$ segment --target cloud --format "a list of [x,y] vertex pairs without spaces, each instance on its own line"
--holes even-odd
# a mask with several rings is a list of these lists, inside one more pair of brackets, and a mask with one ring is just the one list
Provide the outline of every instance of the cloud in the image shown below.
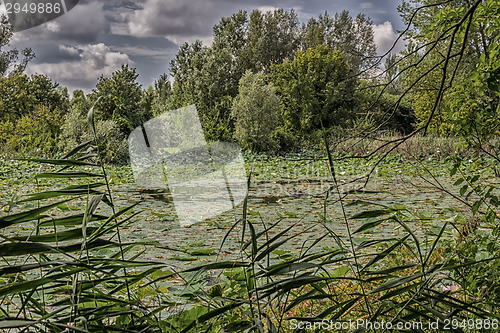
[[91,2],[81,2],[66,14],[54,20],[33,28],[14,34],[12,42],[36,42],[34,43],[44,42],[63,41],[69,44],[73,42],[87,44],[95,42],[99,34],[103,33],[107,33],[111,31],[111,25],[106,17],[102,2],[93,1]]
[[363,9],[370,9],[374,8],[374,7],[373,3],[369,2],[364,2],[360,4],[360,8]]
[[[398,37],[398,34],[394,30],[391,22],[387,21],[385,23],[378,25],[373,25],[374,33],[374,41],[377,47],[377,53],[380,55],[384,54],[390,50],[393,47],[394,43]],[[397,53],[404,49],[405,45],[403,40],[400,40],[391,52],[392,53]]]
[[219,22],[222,17],[232,15],[241,9],[251,10],[257,8],[261,8],[267,10],[275,8],[268,5],[268,1],[261,0],[250,3],[241,3],[229,0],[192,0],[188,1],[170,0],[142,0],[140,9],[127,14],[125,20],[128,25],[128,29],[130,34],[137,37],[154,36],[161,36],[166,37],[179,45],[186,41],[191,42],[196,39],[200,39],[205,42],[210,43],[212,38],[212,27]]
[[272,6],[263,6],[258,8],[256,8],[260,11],[265,13],[266,12],[273,12],[279,8]]
[[93,82],[102,75],[110,77],[112,73],[120,68],[122,64],[134,65],[133,61],[125,54],[113,51],[103,43],[98,44],[88,45],[78,48],[71,46],[59,45],[59,53],[68,55],[73,60],[68,60],[55,63],[46,63],[30,64],[29,67],[30,72],[35,73],[44,74],[61,83],[72,82],[86,82],[88,83]]
[[211,28],[212,22],[210,18],[216,13],[213,4],[205,0],[179,1],[171,0],[147,0],[143,8],[134,12],[129,18],[128,26],[131,34],[138,37],[151,36],[159,36],[163,35],[168,37],[179,43],[179,39],[184,39],[195,36],[209,37],[212,33]]
[[118,35],[105,35],[100,37],[100,41],[110,46],[113,50],[128,54],[133,59],[137,57],[146,57],[150,60],[155,62],[164,61],[171,56],[176,54],[178,51],[178,46],[172,42],[163,37],[147,37],[139,38],[130,36]]

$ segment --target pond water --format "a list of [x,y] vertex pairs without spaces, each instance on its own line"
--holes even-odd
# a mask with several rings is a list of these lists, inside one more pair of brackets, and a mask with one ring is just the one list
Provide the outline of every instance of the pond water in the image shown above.
[[[332,185],[329,181],[317,179],[305,180],[285,180],[255,181],[250,187],[248,201],[248,219],[255,224],[257,232],[279,221],[275,228],[270,232],[271,236],[293,226],[287,235],[296,236],[284,245],[279,250],[297,254],[315,240],[327,233],[337,236],[347,244],[348,234],[343,208],[347,217],[366,210],[405,206],[411,214],[404,211],[404,216],[412,217],[405,222],[422,241],[438,233],[445,220],[452,219],[462,213],[462,207],[439,190],[431,187],[422,178],[414,177],[386,178],[374,177],[363,190],[343,196],[343,207],[338,201],[338,194],[332,192],[327,199],[326,194]],[[124,205],[141,200],[140,208],[143,212],[136,222],[123,229],[122,237],[125,241],[138,242],[150,241],[157,242],[165,248],[147,247],[141,258],[145,259],[166,261],[177,267],[184,267],[194,261],[209,261],[235,259],[240,256],[241,226],[236,227],[227,238],[230,229],[242,216],[242,205],[221,215],[187,227],[180,226],[173,204],[168,192],[140,191],[131,184],[115,186],[114,190],[117,195],[119,205]],[[367,240],[403,237],[407,233],[397,222],[387,221],[367,233],[358,233],[354,237],[357,244]],[[348,184],[348,179],[339,179],[341,193],[364,187],[362,180]],[[310,251],[318,251],[326,247],[336,247],[335,238],[329,236],[313,247]],[[362,224],[375,219],[347,219],[351,233],[359,228]],[[451,188],[450,180],[444,178],[437,179],[445,187]],[[374,204],[348,205],[357,201],[366,201]]]

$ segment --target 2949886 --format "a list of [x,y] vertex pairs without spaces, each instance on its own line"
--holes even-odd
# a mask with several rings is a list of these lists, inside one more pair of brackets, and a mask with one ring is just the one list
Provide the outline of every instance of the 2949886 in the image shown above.
[[29,14],[50,14],[54,13],[58,14],[64,10],[61,3],[59,2],[54,3],[50,2],[42,2],[34,3],[36,2],[26,3],[20,3],[17,2],[13,3],[5,3],[7,14],[18,14],[22,13]]
[[53,20],[65,14],[75,7],[78,4],[79,0],[43,0],[39,1],[35,0],[4,0],[5,10],[12,26],[14,32],[17,32],[38,26],[42,24]]

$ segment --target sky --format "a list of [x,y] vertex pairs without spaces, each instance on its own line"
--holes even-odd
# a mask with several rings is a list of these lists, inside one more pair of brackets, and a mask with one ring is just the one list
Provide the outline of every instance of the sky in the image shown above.
[[[80,0],[76,7],[54,20],[33,28],[15,33],[11,41],[11,46],[20,49],[30,46],[37,56],[28,66],[27,72],[47,75],[71,91],[82,88],[88,94],[101,76],[109,77],[125,63],[137,69],[139,83],[145,88],[151,85],[164,73],[168,74],[170,61],[174,58],[180,45],[200,39],[206,45],[210,45],[212,40],[212,27],[222,19],[242,9],[250,12],[255,9],[266,11],[282,8],[286,10],[294,9],[302,23],[313,17],[317,17],[326,11],[331,15],[347,9],[353,17],[362,12],[374,21],[375,41],[379,55],[385,53],[392,45],[397,36],[397,31],[404,28],[397,11],[400,0],[245,0],[138,0],[134,1],[122,0]],[[0,14],[6,9],[2,4]]]

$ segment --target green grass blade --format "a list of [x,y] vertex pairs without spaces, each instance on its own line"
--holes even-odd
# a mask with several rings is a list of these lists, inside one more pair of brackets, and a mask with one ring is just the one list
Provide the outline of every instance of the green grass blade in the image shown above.
[[27,281],[5,284],[0,286],[0,297],[8,295],[16,294],[31,290],[38,287],[44,285],[47,289],[51,283],[53,284],[60,279],[65,278],[86,270],[83,268],[76,268],[70,270],[63,273],[56,274],[37,279],[32,279]]
[[104,176],[100,174],[95,174],[87,172],[73,171],[75,172],[70,172],[48,173],[42,173],[38,174],[35,176],[36,178],[53,179],[62,179],[83,178],[103,178]]
[[21,213],[0,217],[0,228],[4,228],[11,225],[40,219],[46,217],[39,214],[41,214],[64,203],[65,203],[70,201],[74,199],[69,199],[52,204]]
[[[66,217],[42,221],[38,226],[41,227],[47,227],[60,226],[71,227],[81,225],[84,217],[84,213]],[[103,221],[108,219],[108,216],[98,215],[93,214],[89,222]]]
[[64,190],[50,191],[32,194],[27,195],[28,198],[18,201],[18,203],[31,202],[29,201],[43,200],[57,197],[70,196],[75,197],[92,194],[100,194],[101,192],[95,190],[85,189],[73,189],[71,190]]
[[313,268],[321,268],[321,265],[306,262],[292,263],[282,263],[271,266],[265,270],[263,276],[267,276],[284,275],[297,271],[301,271]]
[[0,244],[0,257],[9,257],[25,255],[30,254],[42,253],[47,252],[54,251],[54,248],[48,245],[44,244],[29,242],[25,242],[19,243],[18,242],[14,243]]
[[355,231],[354,230],[353,234],[359,233],[372,229],[381,224],[384,222],[389,221],[393,218],[390,217],[379,220],[365,223],[361,226]]
[[3,318],[5,319],[0,319],[0,329],[6,329],[17,328],[28,327],[36,325],[39,322],[33,320],[14,318]]
[[393,213],[396,210],[389,208],[385,209],[375,210],[364,211],[356,214],[348,218],[351,219],[357,219],[374,218]]
[[[83,236],[83,232],[81,228],[76,228],[78,229],[73,229],[55,233],[40,235],[24,236],[12,237],[11,240],[24,241],[28,241],[42,243],[46,243],[59,242],[77,239],[81,239]],[[88,228],[89,232],[94,232],[99,228],[94,227],[92,228]]]
[[89,140],[89,141],[83,143],[79,145],[63,156],[63,159],[67,159],[75,155],[81,151],[81,150],[86,148],[90,146],[92,144],[93,140]]
[[239,307],[244,304],[245,304],[245,301],[236,301],[232,303],[222,307],[215,309],[199,317],[199,318],[192,322],[186,327],[181,331],[181,333],[185,333],[190,331],[193,328],[199,325],[204,323],[209,320],[214,318],[226,312],[230,311]]
[[21,160],[46,164],[64,166],[99,166],[98,164],[85,162],[83,161],[67,159],[21,159]]
[[208,264],[183,270],[183,272],[193,272],[211,270],[230,269],[235,268],[248,267],[249,263],[245,262],[228,261],[224,262],[221,262]]
[[382,252],[375,255],[375,257],[371,259],[369,263],[368,263],[363,267],[361,271],[365,271],[368,268],[388,255],[393,251],[402,245],[403,243],[410,235],[407,235]]
[[397,277],[399,278],[392,279],[379,286],[370,292],[370,294],[377,293],[383,291],[388,290],[392,288],[396,288],[420,278],[424,276],[426,274],[422,272],[420,272],[409,276]]

